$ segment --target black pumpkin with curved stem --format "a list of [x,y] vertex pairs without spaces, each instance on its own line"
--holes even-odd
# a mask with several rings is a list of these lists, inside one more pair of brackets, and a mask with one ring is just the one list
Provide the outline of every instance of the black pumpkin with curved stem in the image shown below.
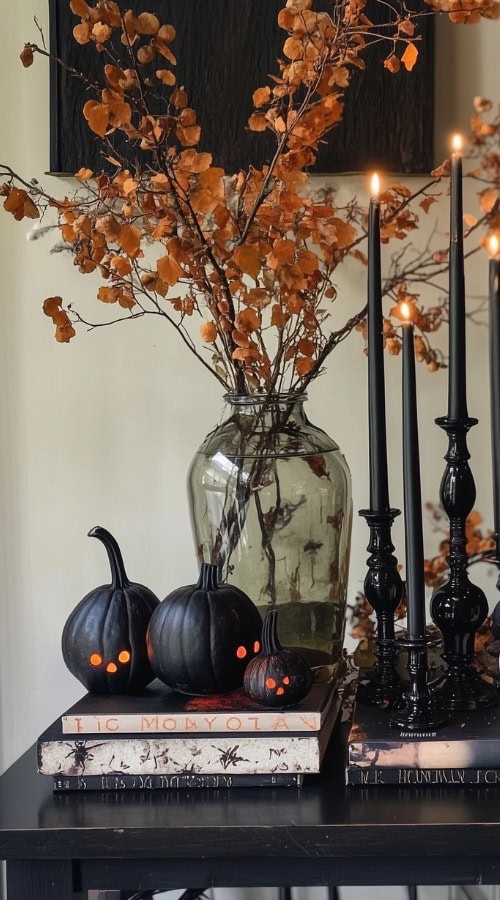
[[254,701],[264,706],[279,708],[287,707],[299,702],[308,694],[314,679],[311,670],[303,656],[297,650],[282,648],[277,635],[277,609],[266,613],[262,631],[262,652],[248,663],[244,678],[244,690]]
[[149,663],[146,646],[146,633],[152,613],[160,601],[151,590],[142,584],[130,582],[125,571],[120,549],[114,537],[104,528],[97,526],[89,531],[88,536],[98,538],[104,545],[108,554],[112,578],[111,584],[99,586],[84,597],[69,616],[64,627],[62,637],[62,654],[67,667],[72,673],[90,692],[100,694],[126,694],[140,691],[153,680],[154,674]]
[[218,584],[216,565],[203,563],[197,584],[177,588],[162,601],[153,614],[147,633],[147,645],[150,662],[157,677],[171,688],[187,694],[204,695],[227,692],[242,686],[245,668],[249,659],[259,652],[262,621],[257,608],[246,594],[231,584]]

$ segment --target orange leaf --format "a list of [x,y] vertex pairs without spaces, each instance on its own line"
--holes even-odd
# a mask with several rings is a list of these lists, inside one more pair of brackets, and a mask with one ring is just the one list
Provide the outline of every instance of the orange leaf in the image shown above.
[[89,125],[90,129],[102,137],[105,135],[109,122],[109,111],[108,107],[93,100],[88,100],[83,107],[83,114]]
[[243,272],[255,278],[256,278],[260,270],[261,264],[260,257],[257,248],[253,245],[241,245],[234,250],[233,259],[235,263],[241,270]]
[[91,39],[92,29],[90,23],[86,22],[76,25],[73,29],[73,36],[76,42],[82,45],[89,43]]
[[92,30],[92,34],[95,40],[99,43],[104,43],[110,38],[112,34],[112,30],[109,25],[101,22],[98,22],[93,25]]
[[481,210],[488,213],[492,210],[497,200],[498,196],[498,190],[495,188],[491,188],[485,190],[480,193],[480,206]]
[[74,177],[79,180],[84,181],[88,180],[92,178],[94,173],[91,169],[82,167],[76,172]]
[[205,322],[200,325],[200,335],[202,340],[207,343],[214,343],[217,337],[217,328],[213,322]]
[[189,172],[196,173],[201,173],[210,167],[212,162],[212,155],[206,152],[200,153],[193,149],[188,149],[181,152],[179,156],[179,164],[181,168]]
[[306,338],[302,338],[298,343],[298,348],[301,353],[305,356],[310,357],[314,354],[315,346],[314,342],[311,340]]
[[394,74],[398,72],[400,68],[400,62],[397,56],[394,53],[384,60],[384,67]]
[[174,85],[176,81],[175,75],[169,70],[163,69],[158,69],[155,74],[158,79],[164,84],[168,86]]
[[187,107],[188,101],[188,95],[184,87],[178,87],[172,94],[170,100],[173,106],[174,106],[178,109],[183,109]]
[[139,34],[154,35],[160,30],[160,23],[157,17],[151,13],[145,12],[138,15],[135,21],[135,28]]
[[130,274],[131,270],[131,265],[130,260],[124,257],[116,256],[111,259],[110,266],[118,272],[120,276],[124,277]]
[[184,274],[182,269],[173,256],[167,255],[157,260],[156,265],[157,270],[160,277],[165,283],[171,286],[175,285]]
[[176,35],[176,31],[173,25],[169,24],[165,24],[160,27],[158,33],[158,37],[163,41],[170,43],[175,39]]
[[73,13],[84,18],[89,14],[89,8],[86,0],[70,0],[70,7]]
[[121,227],[116,239],[118,243],[130,258],[134,258],[138,257],[140,252],[141,232],[137,226],[128,224]]
[[403,54],[401,59],[407,71],[411,71],[416,63],[418,56],[418,50],[416,46],[411,42],[409,42]]
[[271,324],[281,329],[285,326],[288,320],[288,316],[284,312],[279,305],[275,304],[272,308],[271,320]]
[[97,298],[101,301],[105,303],[112,303],[117,302],[119,292],[117,288],[111,287],[101,286],[98,291]]
[[258,108],[268,103],[271,97],[271,92],[269,86],[259,88],[253,92],[253,103],[256,108]]
[[176,129],[176,134],[180,142],[184,146],[191,146],[195,145],[199,142],[201,135],[201,127],[198,125],[192,125],[187,127],[183,127],[179,125]]
[[298,357],[295,361],[295,368],[299,376],[303,376],[307,374],[312,370],[314,366],[314,362],[311,358],[307,357]]
[[248,121],[248,127],[251,131],[260,132],[265,131],[267,126],[265,116],[261,114],[257,114],[253,113],[250,117]]
[[21,62],[25,68],[29,67],[33,64],[34,58],[33,50],[30,45],[26,45],[20,55]]
[[304,52],[304,47],[301,40],[291,35],[285,42],[283,46],[283,51],[286,56],[290,59],[295,60],[302,59]]
[[255,311],[254,309],[246,308],[239,313],[237,317],[237,322],[238,328],[248,332],[257,331],[260,327],[261,323],[259,315]]

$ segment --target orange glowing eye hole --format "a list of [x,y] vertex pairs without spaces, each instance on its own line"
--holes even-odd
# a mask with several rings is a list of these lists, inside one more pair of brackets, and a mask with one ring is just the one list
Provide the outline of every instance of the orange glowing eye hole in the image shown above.
[[288,685],[290,684],[290,678],[287,676],[286,675],[283,679],[283,684]]
[[272,678],[267,678],[265,683],[267,688],[272,689],[276,687],[276,681]]
[[126,663],[130,661],[131,657],[131,655],[129,651],[125,650],[119,652],[118,658],[119,662],[124,663]]
[[247,649],[243,646],[239,646],[237,649],[236,654],[237,658],[242,659],[246,657],[247,653]]
[[276,692],[277,695],[283,695],[284,693],[284,689],[283,687],[279,687]]
[[255,654],[259,653],[260,649],[260,643],[259,641],[255,641],[253,646],[253,650]]
[[95,653],[89,657],[89,661],[92,666],[97,666],[101,665],[102,661],[102,658],[99,654]]
[[109,673],[116,673],[117,671],[117,667],[115,663],[111,662],[109,663],[108,663],[106,667],[106,671]]

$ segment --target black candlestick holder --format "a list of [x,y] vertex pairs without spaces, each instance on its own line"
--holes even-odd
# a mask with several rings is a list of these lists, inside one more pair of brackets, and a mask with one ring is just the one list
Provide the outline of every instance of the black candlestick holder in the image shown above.
[[447,433],[449,444],[445,458],[447,465],[441,482],[440,495],[443,507],[449,519],[450,530],[448,563],[450,571],[449,580],[434,592],[431,602],[431,617],[443,635],[444,659],[448,667],[435,686],[440,705],[449,710],[472,710],[494,706],[498,701],[498,691],[482,679],[473,664],[475,635],[488,613],[488,604],[484,591],[470,581],[468,575],[468,558],[466,552],[466,520],[474,505],[476,494],[474,479],[468,463],[470,456],[467,446],[467,432],[478,420],[474,418],[452,419],[444,416],[435,422]]
[[428,732],[440,727],[446,722],[448,717],[444,710],[440,708],[433,691],[431,692],[428,683],[428,648],[438,643],[440,639],[425,634],[425,637],[398,639],[397,643],[403,648],[407,650],[408,658],[407,667],[410,684],[408,690],[404,693],[402,706],[393,712],[390,722],[391,726],[407,731],[416,732]]
[[395,643],[394,614],[403,596],[403,585],[398,569],[398,562],[393,554],[394,548],[391,538],[391,530],[395,517],[400,514],[400,509],[391,509],[379,512],[363,509],[358,512],[367,520],[370,531],[370,540],[367,548],[370,554],[367,560],[368,569],[364,583],[365,596],[376,613],[377,625],[377,635],[375,652],[377,657],[376,667],[360,682],[357,693],[358,700],[363,703],[391,707],[399,701],[403,690],[403,684],[396,670],[397,651]]

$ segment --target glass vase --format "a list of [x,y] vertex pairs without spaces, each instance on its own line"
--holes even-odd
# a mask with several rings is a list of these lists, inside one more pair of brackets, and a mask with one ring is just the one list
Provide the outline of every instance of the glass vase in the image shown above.
[[279,637],[282,645],[299,648],[312,667],[327,666],[328,675],[334,676],[342,659],[352,517],[351,478],[347,464],[338,446],[323,430],[311,424],[304,412],[305,395],[276,394],[272,395],[227,395],[223,421],[205,439],[193,459],[188,473],[188,490],[192,528],[199,563],[208,562],[218,565],[221,580],[236,585],[252,598],[263,618],[268,610],[277,608]]

